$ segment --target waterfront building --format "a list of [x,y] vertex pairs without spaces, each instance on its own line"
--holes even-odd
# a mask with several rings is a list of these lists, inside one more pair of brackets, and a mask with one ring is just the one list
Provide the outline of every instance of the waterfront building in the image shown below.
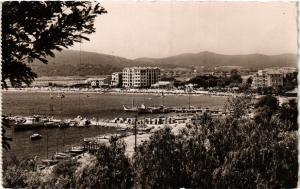
[[253,88],[268,87],[274,87],[283,86],[283,75],[280,71],[276,70],[259,70],[258,72],[253,75],[253,79],[252,86]]
[[156,83],[151,85],[152,88],[159,88],[170,89],[174,87],[174,81],[159,81]]
[[57,86],[64,87],[69,87],[81,85],[84,85],[85,83],[86,78],[85,77],[77,76],[57,76],[49,77],[43,76],[36,79],[35,79],[31,85],[33,87],[53,87]]
[[111,76],[110,75],[108,76],[99,77],[91,78],[86,79],[86,83],[90,84],[91,87],[100,87],[109,86],[111,83]]
[[127,67],[125,68],[124,68],[122,73],[123,81],[123,87],[128,88],[145,88],[149,87],[153,84],[159,81],[160,81],[160,68],[156,67]]
[[122,72],[114,72],[113,74],[112,72],[111,86],[114,87],[118,87],[122,86]]

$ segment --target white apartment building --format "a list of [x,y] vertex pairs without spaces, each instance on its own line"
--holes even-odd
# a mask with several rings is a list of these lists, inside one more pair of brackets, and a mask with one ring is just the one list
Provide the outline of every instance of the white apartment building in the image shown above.
[[112,72],[111,86],[115,87],[120,86],[122,86],[122,72],[114,72],[113,74]]
[[123,81],[123,87],[128,88],[141,88],[150,87],[151,85],[160,81],[160,68],[156,67],[126,67],[128,68],[124,68],[122,73]]
[[255,74],[253,75],[253,79],[252,86],[253,88],[266,87],[273,87],[282,86],[283,84],[283,75],[281,72],[274,70],[260,70]]

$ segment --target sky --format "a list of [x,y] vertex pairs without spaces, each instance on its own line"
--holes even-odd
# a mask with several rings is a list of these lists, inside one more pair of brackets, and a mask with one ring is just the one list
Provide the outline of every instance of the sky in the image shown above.
[[[82,50],[119,56],[131,59],[144,57],[161,58],[186,53],[197,53],[203,51],[209,51],[222,54],[248,54],[257,53],[270,55],[286,53],[297,53],[297,8],[295,2],[203,2],[174,2],[142,1],[130,2],[105,1],[101,3],[108,13],[98,16],[95,21],[96,32],[89,36],[90,42],[84,41],[81,45]],[[78,44],[70,49],[77,50],[81,49]]]

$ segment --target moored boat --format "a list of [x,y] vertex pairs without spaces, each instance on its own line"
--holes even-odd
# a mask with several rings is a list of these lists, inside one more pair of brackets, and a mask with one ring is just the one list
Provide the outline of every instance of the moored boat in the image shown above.
[[30,138],[32,140],[38,140],[42,138],[42,135],[38,134],[39,133],[35,133],[31,135]]

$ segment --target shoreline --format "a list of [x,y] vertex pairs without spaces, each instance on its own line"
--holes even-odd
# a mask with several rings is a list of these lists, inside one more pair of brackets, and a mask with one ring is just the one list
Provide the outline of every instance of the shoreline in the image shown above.
[[14,89],[10,88],[2,91],[5,93],[6,92],[36,92],[45,93],[49,92],[56,93],[68,93],[97,94],[103,94],[124,95],[141,95],[172,96],[177,96],[175,95],[184,96],[209,96],[220,97],[239,96],[243,95],[241,93],[221,92],[214,92],[199,90],[193,91],[189,93],[184,91],[185,90],[164,90],[142,89],[138,89],[120,90],[113,89],[109,90],[89,89],[80,90],[78,89],[74,89],[52,88],[51,90],[47,88],[30,88]]

